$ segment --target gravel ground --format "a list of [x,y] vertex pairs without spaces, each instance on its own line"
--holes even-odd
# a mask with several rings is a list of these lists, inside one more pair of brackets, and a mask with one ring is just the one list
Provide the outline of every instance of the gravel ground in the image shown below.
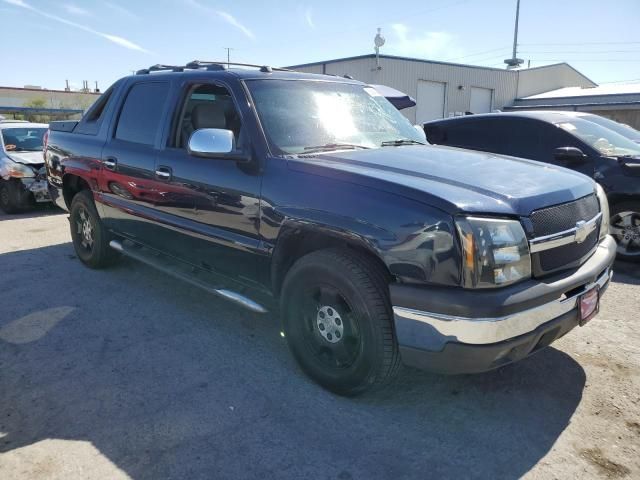
[[82,266],[70,245],[66,215],[52,208],[0,219],[0,479],[231,478],[395,479],[402,478],[640,478],[640,342],[638,306],[640,278],[638,266],[620,265],[597,318],[536,355],[516,364],[482,375],[445,377],[405,368],[391,389],[353,399],[338,398],[305,379],[289,354],[274,317],[253,315],[128,260],[107,271],[92,271]]

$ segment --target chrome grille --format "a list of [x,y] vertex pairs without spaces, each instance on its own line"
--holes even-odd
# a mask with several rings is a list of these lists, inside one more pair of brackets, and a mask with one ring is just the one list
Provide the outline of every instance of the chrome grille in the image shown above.
[[558,233],[575,227],[577,222],[590,220],[596,216],[599,212],[599,204],[596,196],[593,194],[575,201],[538,210],[532,213],[530,219],[534,229],[535,236],[539,237]]
[[[530,217],[533,228],[534,236],[537,238],[555,235],[575,228],[578,222],[588,222],[599,214],[599,203],[596,196],[592,194],[575,201],[538,210],[532,213]],[[598,227],[588,235],[584,241],[580,243],[573,241],[567,244],[541,251],[532,255],[532,266],[534,276],[541,276],[558,270],[578,265],[596,247],[599,236],[599,227],[600,221],[598,221]]]

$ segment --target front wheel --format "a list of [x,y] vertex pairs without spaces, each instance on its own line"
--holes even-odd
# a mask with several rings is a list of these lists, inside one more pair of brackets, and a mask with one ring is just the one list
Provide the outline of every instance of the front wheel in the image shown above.
[[640,262],[640,201],[628,201],[615,204],[611,207],[611,221],[610,232],[614,237],[617,243],[617,258],[621,260]]
[[23,195],[20,188],[19,181],[20,180],[14,179],[5,180],[0,178],[0,207],[5,213],[10,214],[18,212],[26,207],[28,205],[23,200]]
[[94,203],[92,193],[86,189],[74,195],[70,209],[70,228],[74,248],[79,259],[86,265],[91,268],[97,269],[106,267],[114,263],[118,257],[118,253],[109,246],[111,236],[100,219]]
[[373,387],[378,387],[388,383],[395,375],[401,362],[392,324],[392,316],[386,279],[378,267],[365,256],[345,249],[331,249],[312,252],[297,261],[287,275],[282,289],[281,304],[284,331],[291,351],[305,373],[325,388],[342,395],[355,395]]

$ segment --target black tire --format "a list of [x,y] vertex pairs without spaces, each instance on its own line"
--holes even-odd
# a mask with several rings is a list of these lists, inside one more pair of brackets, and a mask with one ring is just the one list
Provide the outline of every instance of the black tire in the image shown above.
[[24,209],[27,205],[27,203],[23,201],[23,195],[20,188],[19,180],[11,179],[8,180],[0,179],[0,207],[5,213],[10,214],[16,213]]
[[635,262],[640,262],[640,201],[624,201],[611,205],[611,228],[610,230],[618,245],[617,258],[619,260]]
[[120,254],[109,246],[109,242],[112,238],[100,219],[93,200],[92,191],[84,190],[75,195],[71,203],[70,214],[70,227],[73,244],[78,258],[86,265],[91,268],[98,269],[110,266],[118,259]]
[[378,388],[393,380],[399,368],[400,357],[393,327],[387,280],[381,270],[365,256],[346,249],[328,249],[313,252],[299,259],[292,267],[285,278],[281,295],[281,310],[284,332],[291,351],[305,373],[318,383],[327,389],[341,395],[353,396],[373,388]]

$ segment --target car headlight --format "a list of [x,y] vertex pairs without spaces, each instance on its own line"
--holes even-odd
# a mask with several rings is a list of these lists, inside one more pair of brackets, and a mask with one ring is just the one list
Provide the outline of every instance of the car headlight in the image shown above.
[[515,220],[482,218],[483,217],[466,217],[455,220],[461,241],[463,258],[462,259],[463,287],[468,288],[481,288],[505,286],[531,277],[531,260],[527,238],[520,222]]
[[15,178],[30,178],[35,177],[36,173],[33,169],[26,165],[15,162],[9,159],[4,161],[0,160],[2,163],[0,170],[2,170],[4,175]]
[[603,188],[598,184],[596,184],[596,192],[597,196],[600,206],[600,210],[602,214],[600,229],[600,240],[602,240],[605,236],[609,234],[610,226],[610,214],[608,200],[605,192]]

